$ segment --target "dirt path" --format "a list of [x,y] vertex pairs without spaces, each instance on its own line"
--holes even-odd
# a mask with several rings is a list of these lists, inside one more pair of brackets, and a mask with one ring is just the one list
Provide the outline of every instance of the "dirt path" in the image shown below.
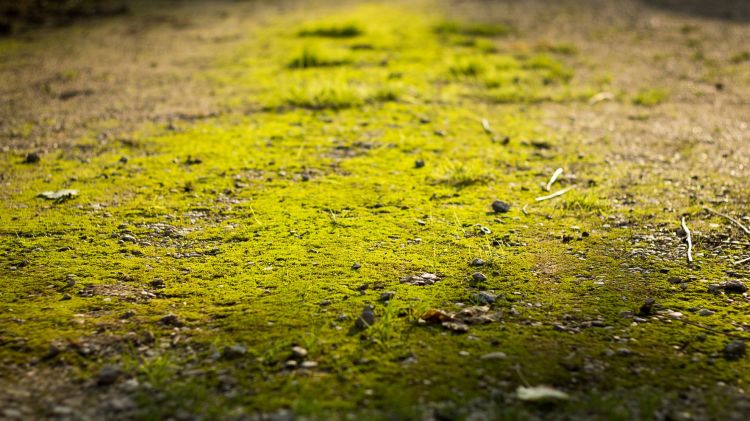
[[[0,198],[0,417],[80,419],[341,419],[743,419],[750,407],[745,391],[750,369],[744,341],[750,337],[748,289],[750,261],[749,145],[750,125],[750,14],[740,2],[722,2],[707,10],[699,2],[637,1],[504,2],[415,0],[404,2],[224,2],[134,3],[130,14],[0,38]],[[683,218],[691,233],[690,263]]]

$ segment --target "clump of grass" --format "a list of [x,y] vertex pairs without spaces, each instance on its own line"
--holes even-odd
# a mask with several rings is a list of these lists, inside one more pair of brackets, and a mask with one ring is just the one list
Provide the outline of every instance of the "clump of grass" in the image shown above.
[[543,82],[547,84],[555,82],[567,82],[573,77],[573,71],[567,67],[562,63],[554,58],[546,54],[542,54],[531,57],[524,65],[524,68],[541,71],[543,74]]
[[318,52],[309,48],[305,48],[299,55],[291,60],[287,66],[291,69],[303,69],[319,67],[329,67],[345,65],[350,63],[351,61],[347,59],[335,58],[327,58],[323,56]]
[[438,34],[443,35],[448,35],[455,34],[468,36],[489,37],[504,36],[512,32],[510,27],[501,23],[486,23],[466,22],[444,21],[434,26],[433,31]]
[[452,186],[458,188],[462,188],[480,184],[487,184],[495,178],[478,164],[459,162],[452,162],[445,166],[444,173],[436,182]]
[[604,201],[590,194],[573,191],[564,197],[561,205],[563,209],[568,210],[575,211],[590,212],[600,214],[606,213],[609,208],[608,204]]
[[478,60],[472,59],[456,63],[450,66],[449,71],[453,77],[459,78],[464,77],[477,77],[485,73],[487,69],[486,65]]
[[543,42],[536,46],[537,51],[545,52],[563,55],[574,55],[578,53],[578,49],[575,45],[564,43],[558,43],[556,44],[547,42]]
[[365,32],[360,27],[354,24],[348,24],[337,26],[336,25],[330,26],[323,26],[299,30],[298,35],[304,37],[316,37],[339,38],[352,38],[363,34]]
[[397,87],[390,85],[386,86],[382,86],[375,90],[373,94],[369,97],[372,101],[381,102],[394,102],[399,100],[401,96],[401,90]]
[[750,61],[750,51],[744,51],[733,55],[730,59],[731,62],[735,64],[739,64],[748,61]]
[[660,89],[648,89],[640,92],[635,95],[632,101],[634,105],[645,106],[654,106],[660,104],[666,100],[669,94],[664,90]]
[[313,84],[294,88],[290,90],[286,100],[287,104],[295,107],[306,108],[315,110],[328,109],[337,110],[349,108],[363,104],[363,97],[359,91],[345,84],[338,85],[332,84]]

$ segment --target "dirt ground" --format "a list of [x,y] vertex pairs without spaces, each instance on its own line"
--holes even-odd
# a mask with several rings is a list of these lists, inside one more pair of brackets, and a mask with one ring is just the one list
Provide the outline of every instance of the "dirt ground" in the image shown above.
[[744,342],[750,338],[750,189],[750,7],[743,1],[602,0],[540,1],[419,0],[363,1],[130,1],[125,12],[21,24],[0,42],[0,419],[656,419],[663,420],[746,419],[750,365]]

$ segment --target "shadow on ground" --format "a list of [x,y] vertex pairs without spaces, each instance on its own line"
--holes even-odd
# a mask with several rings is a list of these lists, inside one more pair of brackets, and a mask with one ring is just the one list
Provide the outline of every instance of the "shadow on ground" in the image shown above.
[[709,18],[745,22],[750,21],[750,2],[743,0],[640,0],[646,5],[678,13],[692,15]]

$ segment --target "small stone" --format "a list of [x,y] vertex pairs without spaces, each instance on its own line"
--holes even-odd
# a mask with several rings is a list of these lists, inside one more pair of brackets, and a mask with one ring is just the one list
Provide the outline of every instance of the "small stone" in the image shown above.
[[483,259],[479,258],[476,258],[471,261],[470,266],[476,267],[480,267],[485,265],[486,263]]
[[135,311],[131,309],[132,310],[128,310],[120,316],[120,319],[128,319],[136,315],[136,313]]
[[233,359],[238,358],[243,356],[247,353],[247,349],[244,345],[238,344],[233,344],[235,345],[225,347],[222,354],[225,359]]
[[301,359],[307,356],[308,352],[306,349],[300,346],[295,346],[293,347],[292,348],[292,353],[294,358]]
[[418,169],[423,168],[425,165],[425,161],[421,159],[417,159],[415,162],[415,168]]
[[639,311],[639,315],[644,316],[648,316],[654,314],[654,308],[656,301],[652,298],[648,298],[640,308]]
[[361,268],[361,265],[358,263],[354,263],[351,268],[354,270],[357,270]]
[[748,288],[742,282],[738,280],[731,280],[724,283],[723,288],[726,293],[732,293],[741,294],[747,292]]
[[671,284],[679,284],[683,283],[683,280],[681,278],[675,277],[669,277],[667,281]]
[[701,316],[710,316],[714,314],[715,314],[715,312],[711,310],[707,309],[703,309],[699,311],[698,312],[697,314]]
[[126,156],[122,156],[119,160],[118,162],[121,164],[126,164],[129,160],[130,159]]
[[120,366],[115,365],[105,365],[100,371],[97,377],[97,385],[102,386],[106,386],[114,384],[117,380],[121,374]]
[[746,353],[746,346],[744,341],[738,339],[730,342],[725,346],[723,350],[724,358],[731,361],[738,360],[743,357]]
[[498,296],[484,291],[482,291],[478,293],[473,297],[481,304],[491,304],[495,302]]
[[27,154],[23,162],[26,164],[33,164],[37,163],[41,161],[41,157],[38,153],[32,152],[28,154]]
[[120,238],[122,241],[135,243],[137,240],[135,237],[129,234],[124,234],[120,236]]
[[158,289],[164,288],[164,280],[160,278],[154,278],[150,283],[151,287]]
[[373,325],[375,322],[375,315],[373,310],[370,305],[365,305],[360,316],[355,322],[355,326],[359,329],[363,329]]
[[179,320],[177,316],[173,314],[170,314],[163,317],[158,322],[164,325],[178,327],[182,326],[182,322]]
[[310,369],[314,368],[318,366],[318,363],[314,361],[305,361],[301,363],[300,367],[306,369]]
[[327,300],[323,300],[318,304],[321,306],[328,306],[332,303],[331,301],[326,299]]
[[297,361],[293,360],[289,360],[285,362],[285,367],[288,369],[293,369],[297,368],[298,364]]
[[722,285],[718,284],[710,284],[708,287],[708,292],[711,293],[716,294],[720,293],[722,289]]
[[474,282],[483,282],[487,281],[487,277],[485,275],[480,272],[476,272],[472,274],[472,278]]
[[66,301],[66,300],[70,300],[73,298],[68,294],[66,293],[65,292],[61,298],[61,300]]
[[624,348],[619,348],[615,350],[615,354],[619,356],[629,356],[633,354],[633,353],[630,349]]
[[57,405],[52,408],[52,412],[54,415],[63,416],[70,415],[73,413],[73,409],[69,407],[60,405]]
[[465,324],[460,322],[444,322],[443,321],[442,326],[456,333],[465,333],[469,331],[469,327]]
[[395,296],[395,292],[391,291],[389,291],[381,293],[379,300],[384,302],[389,301]]
[[491,206],[494,212],[497,213],[505,213],[509,211],[511,206],[507,203],[499,200],[496,200],[492,202]]
[[461,350],[463,351],[459,351],[459,355],[465,357],[469,356],[470,354],[469,352],[465,351]]
[[499,360],[504,359],[508,356],[503,352],[493,352],[481,356],[481,360]]

